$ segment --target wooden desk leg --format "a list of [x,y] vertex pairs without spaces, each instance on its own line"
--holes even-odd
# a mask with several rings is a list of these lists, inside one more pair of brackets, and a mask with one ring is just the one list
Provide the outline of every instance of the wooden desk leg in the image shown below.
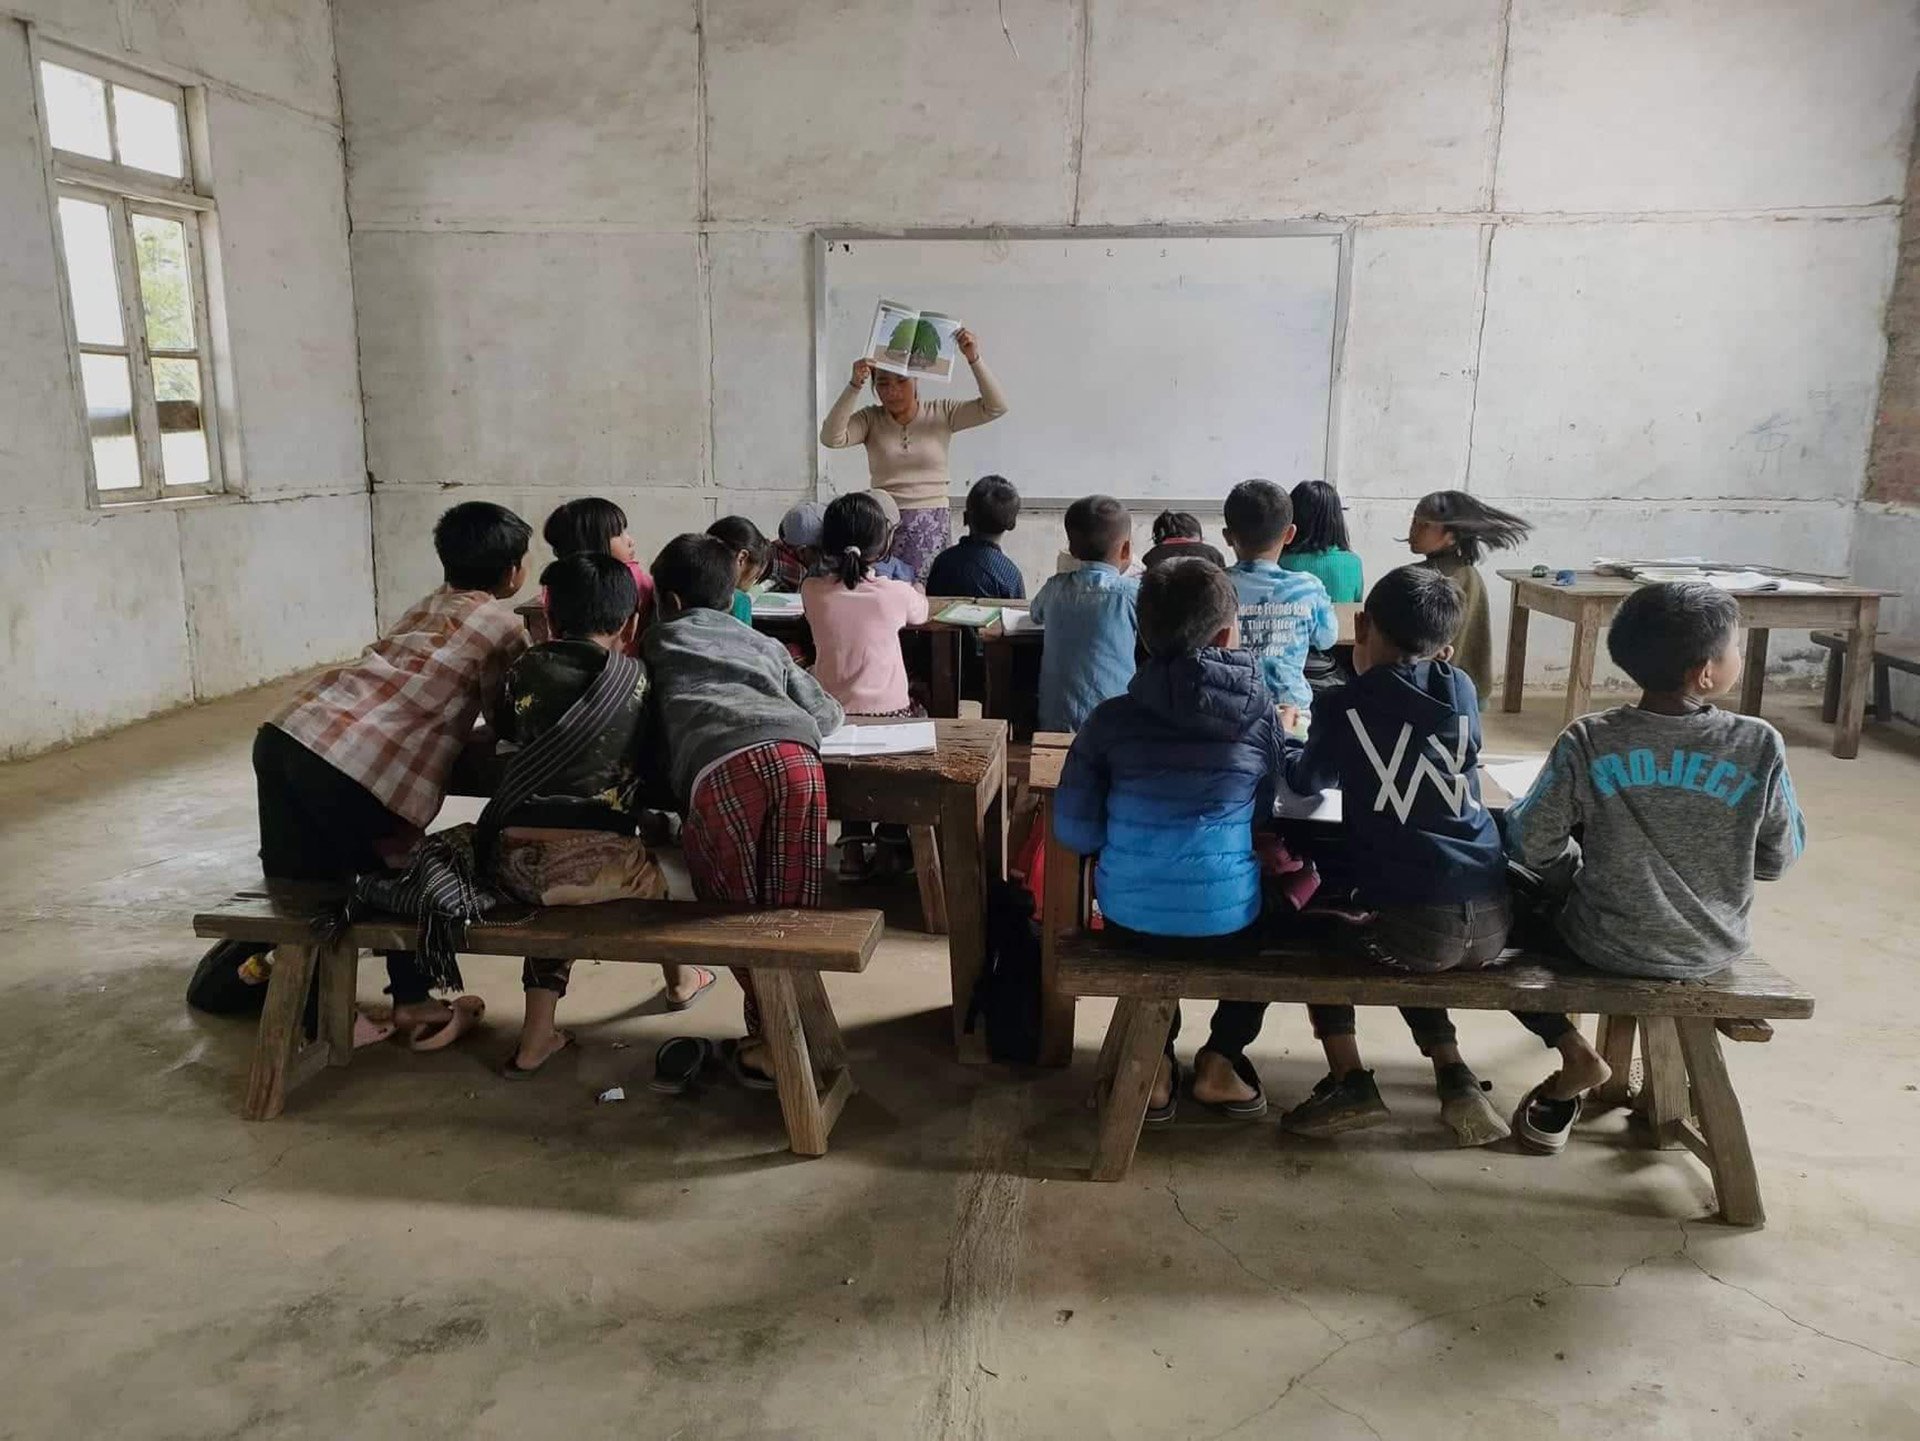
[[1599,609],[1591,604],[1583,604],[1575,624],[1574,645],[1570,665],[1564,722],[1567,726],[1590,710],[1593,672],[1602,625]]
[[988,1059],[984,1034],[978,1030],[969,1035],[965,1029],[966,1015],[986,958],[985,916],[987,872],[985,821],[973,791],[949,786],[943,800],[940,842],[945,886],[952,995],[952,1022],[955,1045],[962,1062],[980,1064]]
[[930,935],[944,935],[948,933],[944,879],[937,832],[934,827],[915,825],[908,827],[917,884],[921,902],[924,930]]
[[1708,1163],[1711,1169],[1722,1220],[1731,1225],[1760,1227],[1765,1218],[1755,1165],[1741,1110],[1728,1075],[1714,1020],[1706,1018],[1683,1018],[1677,1022],[1679,1038],[1698,1111],[1700,1130],[1709,1150]]
[[305,1005],[316,963],[316,946],[282,945],[275,947],[267,996],[261,1014],[242,1112],[246,1120],[269,1120],[282,1113],[288,1093],[306,1076],[292,1077],[290,1073],[307,1053],[325,1048],[307,1046],[304,1034]]
[[1040,1064],[1057,1067],[1072,1063],[1076,1008],[1076,997],[1060,992],[1057,986],[1058,944],[1061,935],[1077,927],[1080,921],[1081,858],[1054,839],[1051,825],[1052,793],[1043,796],[1038,823],[1044,827],[1045,845],[1044,886],[1041,909],[1042,982]]
[[1769,644],[1770,630],[1753,626],[1749,631],[1741,686],[1740,713],[1755,716],[1760,715]]
[[1839,719],[1831,752],[1838,758],[1853,759],[1858,753],[1879,619],[1879,597],[1866,597],[1859,600],[1853,624],[1847,634],[1847,646]]
[[929,694],[929,712],[933,717],[954,718],[959,717],[960,683],[960,651],[963,633],[958,627],[924,632],[932,641],[932,671]]
[[1821,717],[1824,723],[1833,724],[1837,722],[1840,711],[1842,688],[1843,653],[1836,650],[1826,650]]
[[1012,719],[1012,645],[1004,640],[987,639],[984,643],[984,671],[982,717],[989,719]]
[[1176,1000],[1143,1000],[1135,1011],[1124,1017],[1116,1013],[1115,1025],[1125,1021],[1127,1030],[1120,1044],[1116,1072],[1102,1100],[1098,1137],[1090,1168],[1090,1178],[1098,1182],[1123,1179],[1133,1159],[1153,1083],[1166,1044]]
[[1518,583],[1512,583],[1513,595],[1509,618],[1506,661],[1502,692],[1502,711],[1509,713],[1521,712],[1524,686],[1525,664],[1530,616],[1530,612],[1521,599]]

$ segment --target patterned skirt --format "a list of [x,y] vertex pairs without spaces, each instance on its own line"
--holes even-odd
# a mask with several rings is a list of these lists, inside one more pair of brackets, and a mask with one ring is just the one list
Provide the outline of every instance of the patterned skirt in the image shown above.
[[912,567],[916,579],[923,579],[934,557],[951,544],[951,511],[947,505],[942,505],[921,509],[904,509],[894,537],[892,553],[895,558]]

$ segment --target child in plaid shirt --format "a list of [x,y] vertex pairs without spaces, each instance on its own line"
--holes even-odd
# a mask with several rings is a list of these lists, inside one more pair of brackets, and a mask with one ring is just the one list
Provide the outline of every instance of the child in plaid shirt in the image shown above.
[[[526,583],[530,526],[511,511],[490,503],[469,501],[442,514],[433,535],[446,583],[419,602],[358,660],[319,675],[257,733],[253,751],[259,798],[262,866],[267,877],[335,882],[381,868],[406,853],[440,809],[456,757],[528,639],[518,615],[504,603]],[[483,1008],[478,996],[436,1001],[412,952],[388,954],[393,1023],[417,1050],[440,1050],[473,1029]],[[189,1000],[213,997],[215,1008],[242,1008],[237,971],[259,948],[229,944],[207,953],[190,989]]]
[[[816,907],[820,904],[827,843],[826,784],[818,753],[822,737],[842,725],[843,709],[790,655],[784,645],[733,619],[730,610],[736,581],[735,556],[728,544],[711,536],[685,534],[670,542],[653,564],[659,616],[645,638],[645,657],[654,679],[658,735],[665,747],[672,786],[684,808],[683,853],[698,898],[768,907]],[[739,1080],[756,1090],[775,1088],[749,975],[733,971],[745,994],[746,1040],[732,1050],[732,1067]],[[702,1038],[678,1037],[660,1048],[653,1087],[671,1093],[685,1090],[704,1064],[710,1045]]]

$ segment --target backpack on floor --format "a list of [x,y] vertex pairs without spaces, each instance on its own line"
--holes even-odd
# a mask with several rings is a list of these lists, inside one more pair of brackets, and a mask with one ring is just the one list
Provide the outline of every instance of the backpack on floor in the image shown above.
[[983,1023],[988,1051],[995,1061],[1032,1064],[1039,1058],[1041,1024],[1041,943],[1032,894],[1017,884],[995,880],[988,893],[985,962],[969,1004],[965,1030],[970,1034]]

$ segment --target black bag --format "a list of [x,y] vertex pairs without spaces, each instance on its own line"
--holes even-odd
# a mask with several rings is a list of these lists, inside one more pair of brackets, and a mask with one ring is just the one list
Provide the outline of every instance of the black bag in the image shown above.
[[987,908],[985,964],[970,999],[965,1029],[970,1035],[983,1020],[989,1054],[995,1061],[1030,1064],[1038,1061],[1041,1035],[1041,942],[1031,894],[1022,886],[997,880],[990,885]]

